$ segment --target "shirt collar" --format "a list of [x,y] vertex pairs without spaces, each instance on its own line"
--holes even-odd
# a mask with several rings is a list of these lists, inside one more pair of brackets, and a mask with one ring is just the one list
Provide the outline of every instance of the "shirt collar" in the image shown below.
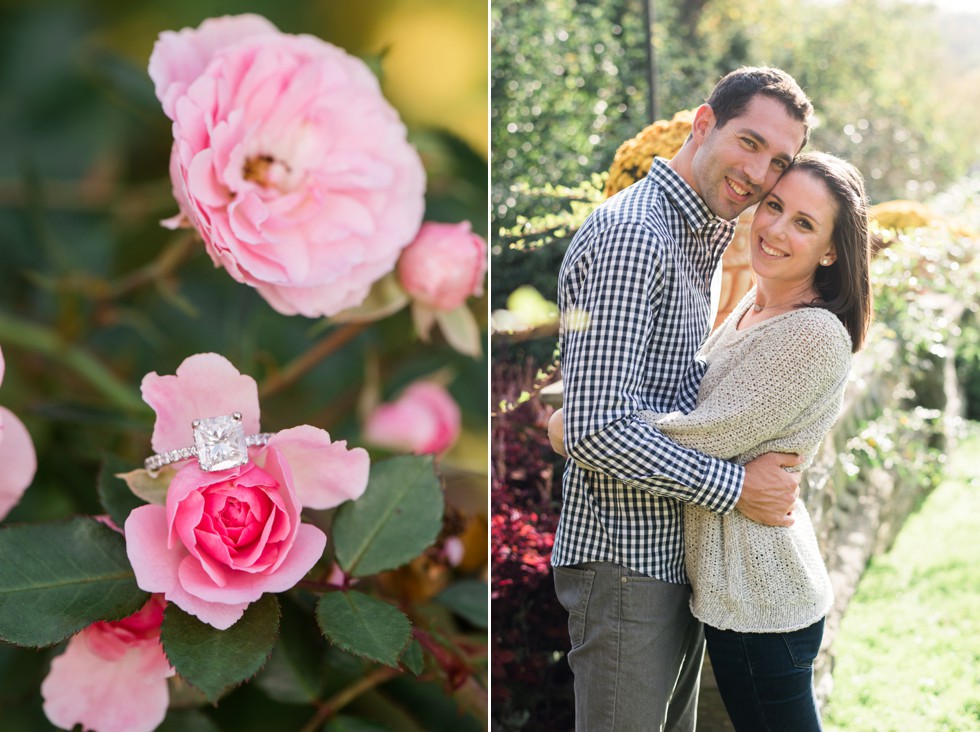
[[696,232],[700,232],[702,228],[712,224],[719,226],[723,229],[727,226],[734,228],[735,221],[728,221],[717,216],[709,209],[707,205],[688,183],[672,168],[668,165],[666,160],[656,156],[651,165],[649,175],[664,191],[684,217],[691,229]]

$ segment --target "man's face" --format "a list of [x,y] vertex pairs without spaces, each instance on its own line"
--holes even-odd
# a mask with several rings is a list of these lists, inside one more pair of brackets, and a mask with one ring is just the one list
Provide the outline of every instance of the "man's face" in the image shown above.
[[693,187],[715,215],[725,219],[734,219],[747,208],[757,203],[768,194],[802,146],[805,132],[804,123],[791,117],[781,103],[767,96],[757,95],[752,98],[741,116],[729,119],[725,126],[718,128],[711,107],[702,107],[695,119],[693,135],[699,143],[693,162]]

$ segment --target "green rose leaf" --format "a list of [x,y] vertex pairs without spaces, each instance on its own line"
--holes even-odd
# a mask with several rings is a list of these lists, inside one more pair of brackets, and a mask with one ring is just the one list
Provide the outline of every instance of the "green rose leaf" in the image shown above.
[[222,631],[200,621],[172,604],[168,604],[162,627],[161,638],[166,655],[179,675],[188,682],[202,691],[210,702],[215,702],[227,690],[251,678],[265,665],[278,636],[280,613],[279,603],[275,595],[266,594],[247,608],[241,619],[228,629]]
[[333,524],[333,536],[336,559],[344,571],[354,576],[367,576],[398,567],[411,560],[434,542],[442,525],[444,500],[438,479],[435,475],[432,456],[404,456],[373,464],[368,485],[364,493],[358,500],[345,503],[336,513]]
[[316,625],[312,613],[292,602],[287,594],[280,598],[282,614],[280,635],[268,662],[253,682],[274,700],[289,703],[309,704],[320,698],[324,687],[323,654],[327,644]]
[[54,644],[99,620],[119,620],[139,610],[149,595],[138,588],[126,554],[124,539],[119,533],[90,517],[78,517],[62,523],[24,525],[0,529],[0,638],[15,644],[38,647]]
[[401,656],[401,662],[404,667],[413,673],[416,677],[420,676],[424,668],[424,657],[421,645],[419,644],[417,640],[413,640]]
[[132,466],[115,455],[107,454],[100,470],[97,485],[97,489],[101,504],[117,526],[123,528],[127,517],[134,508],[145,505],[146,501],[135,494],[129,489],[126,482],[118,477],[118,474],[131,470]]
[[488,628],[487,616],[488,610],[488,587],[486,583],[475,580],[464,580],[448,587],[434,599],[440,603],[452,610],[477,628]]
[[397,668],[399,657],[405,649],[411,634],[411,622],[401,611],[388,603],[359,592],[331,592],[324,595],[319,601],[316,608],[317,621],[325,637],[343,650]]

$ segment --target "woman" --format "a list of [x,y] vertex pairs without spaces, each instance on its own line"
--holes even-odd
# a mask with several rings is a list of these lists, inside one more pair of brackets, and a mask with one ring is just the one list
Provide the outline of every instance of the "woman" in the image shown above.
[[[751,226],[750,251],[756,285],[700,349],[699,358],[707,364],[693,412],[643,413],[642,417],[681,445],[742,464],[766,452],[799,453],[807,466],[840,410],[852,354],[862,347],[871,316],[867,209],[863,180],[854,166],[826,153],[801,154],[758,207]],[[689,505],[685,506],[685,560],[693,591],[690,610],[704,624],[708,651],[724,703],[737,731],[822,729],[813,693],[812,667],[821,643],[824,619],[834,600],[831,587],[804,504],[796,501],[793,527],[764,527],[735,511],[723,516]],[[556,450],[561,451],[560,409],[549,428]]]

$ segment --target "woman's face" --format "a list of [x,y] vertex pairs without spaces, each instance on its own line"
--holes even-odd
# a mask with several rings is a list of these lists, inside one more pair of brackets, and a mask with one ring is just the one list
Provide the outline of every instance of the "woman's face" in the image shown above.
[[756,276],[790,286],[811,284],[822,259],[833,262],[836,258],[832,237],[837,208],[836,202],[821,179],[807,171],[790,169],[761,202],[753,218],[750,236],[751,263]]

